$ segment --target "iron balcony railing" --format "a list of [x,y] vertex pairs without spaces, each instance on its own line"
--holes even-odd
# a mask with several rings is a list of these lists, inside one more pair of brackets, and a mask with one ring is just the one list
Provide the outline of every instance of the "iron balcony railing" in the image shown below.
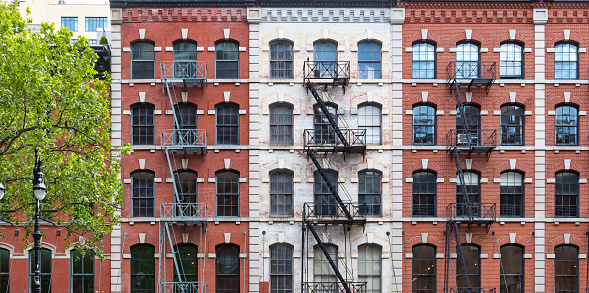
[[[345,288],[342,283],[338,282],[305,282],[303,285],[303,293],[347,293]],[[366,282],[348,282],[346,283],[349,287],[351,293],[366,293]]]
[[[304,129],[304,147],[327,147],[344,146],[344,144],[336,133],[335,129]],[[348,146],[366,146],[366,129],[341,129],[341,131],[346,140],[349,145]]]
[[[341,205],[336,202],[331,203],[304,203],[303,218],[304,221],[308,220],[315,221],[330,220],[328,221],[337,220],[343,220],[347,219],[346,214],[343,209]],[[365,214],[361,212],[366,210],[366,204],[348,202],[344,202],[345,207],[351,215],[354,220],[362,220],[366,219]]]
[[496,293],[496,288],[492,287],[450,287],[449,293]]
[[206,134],[206,129],[165,129],[161,131],[161,145],[168,147],[206,147],[207,143]]
[[207,73],[206,61],[186,61],[163,61],[160,63],[161,67],[161,79],[206,79]]
[[415,217],[434,217],[436,213],[436,205],[434,204],[418,204],[414,203],[412,210],[413,208],[412,215]]
[[496,221],[496,203],[450,203],[446,208],[446,212],[448,220],[463,220],[461,219],[472,221]]
[[496,79],[496,62],[490,61],[451,61],[446,69],[448,79]]
[[446,144],[448,148],[459,147],[496,147],[497,143],[496,142],[496,130],[490,129],[472,129],[468,130],[456,129],[451,129],[446,136]]
[[177,221],[202,220],[205,220],[207,216],[207,209],[205,203],[161,203],[160,210],[160,216],[162,220]]
[[208,293],[208,287],[206,282],[159,282],[159,288],[158,292],[161,293]]
[[304,79],[350,79],[350,61],[305,61],[304,64],[303,71]]

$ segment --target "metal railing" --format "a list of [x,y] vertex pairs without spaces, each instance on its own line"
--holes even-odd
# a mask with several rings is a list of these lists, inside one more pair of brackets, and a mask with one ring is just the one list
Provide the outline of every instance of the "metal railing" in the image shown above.
[[436,205],[434,204],[413,204],[412,211],[413,218],[414,217],[434,217],[436,213]]
[[446,208],[446,212],[448,220],[460,220],[462,219],[476,221],[496,221],[496,203],[450,203]]
[[496,79],[496,62],[490,61],[451,61],[446,69],[448,79]]
[[467,130],[455,129],[451,129],[446,136],[446,144],[448,148],[453,147],[496,147],[497,143],[496,142],[497,131],[492,129],[473,129]]
[[169,220],[173,221],[178,220],[203,220],[207,218],[206,203],[161,203],[160,210],[160,216],[162,220]]
[[206,147],[207,143],[206,138],[206,130],[202,129],[165,129],[161,131],[161,146],[176,147]]
[[304,79],[350,79],[350,61],[304,61],[303,73]]
[[450,287],[449,290],[450,293],[496,293],[496,288],[492,287]]
[[208,293],[208,287],[206,282],[159,282],[159,288],[158,292],[161,293]]
[[161,79],[206,79],[207,73],[206,61],[160,61],[161,69]]
[[[322,129],[318,130],[312,129],[304,129],[304,147],[326,147],[345,146],[341,140],[336,133],[335,129]],[[346,140],[350,146],[366,146],[366,129],[340,129]]]
[[[347,293],[342,283],[338,282],[304,282],[303,287],[303,293]],[[366,282],[347,282],[346,284],[348,285],[352,293],[366,293]]]
[[[342,220],[347,219],[346,215],[343,209],[336,201],[332,203],[304,203],[303,216],[303,221],[310,220],[319,220],[317,221],[326,220]],[[349,202],[344,202],[345,207],[351,215],[353,219],[366,219],[366,217],[361,211],[366,211],[366,204],[355,203]]]

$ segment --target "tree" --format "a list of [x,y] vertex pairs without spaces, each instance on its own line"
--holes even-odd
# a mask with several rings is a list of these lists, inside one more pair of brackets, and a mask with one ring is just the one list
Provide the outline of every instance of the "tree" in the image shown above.
[[34,211],[30,203],[34,201],[31,190],[34,149],[39,148],[48,192],[41,206],[43,210],[59,210],[52,213],[44,213],[45,220],[66,230],[68,244],[77,242],[79,235],[83,235],[90,248],[101,257],[102,235],[112,231],[112,225],[118,223],[119,217],[115,213],[122,201],[122,182],[118,179],[119,167],[119,155],[127,152],[126,148],[113,148],[110,143],[110,103],[108,99],[110,76],[103,80],[95,78],[94,64],[98,56],[89,48],[87,40],[82,37],[75,43],[71,43],[72,34],[66,27],[55,31],[54,24],[43,23],[38,33],[32,32],[25,24],[31,21],[22,19],[14,4],[0,3],[0,180],[6,188],[6,195],[0,202],[0,210],[18,210],[18,212],[3,213],[3,220],[26,231],[24,238],[29,239]]
[[108,45],[108,38],[107,40],[106,36],[103,36],[100,38],[99,45]]

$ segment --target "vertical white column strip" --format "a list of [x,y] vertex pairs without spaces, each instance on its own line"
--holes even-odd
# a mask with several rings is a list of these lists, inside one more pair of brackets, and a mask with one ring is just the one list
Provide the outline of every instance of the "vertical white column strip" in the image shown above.
[[402,277],[403,269],[402,271],[403,230],[402,214],[403,186],[403,152],[402,148],[403,140],[403,127],[402,123],[403,117],[402,100],[403,96],[402,91],[403,87],[402,78],[403,67],[402,60],[403,45],[402,35],[403,31],[402,26],[405,20],[405,8],[391,8],[391,18],[392,66],[392,103],[391,107],[392,111],[392,166],[391,170],[392,180],[392,212],[393,216],[392,231],[392,253],[394,276],[393,292],[398,293],[402,292],[403,288]]
[[534,9],[535,49],[534,47],[535,61],[535,112],[535,184],[535,243],[534,248],[535,276],[534,281],[535,287],[534,291],[538,293],[546,292],[545,273],[545,188],[546,177],[545,170],[546,139],[545,135],[545,26],[548,16],[548,9]]

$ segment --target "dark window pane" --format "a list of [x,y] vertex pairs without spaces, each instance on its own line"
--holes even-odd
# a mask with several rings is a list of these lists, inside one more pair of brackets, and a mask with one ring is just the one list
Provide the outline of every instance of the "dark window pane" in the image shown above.
[[236,217],[239,216],[239,174],[235,172],[229,171],[219,172],[216,176],[216,194],[217,216],[232,216]]
[[227,79],[231,78],[234,79],[239,78],[239,51],[238,44],[234,42],[229,41],[225,41],[216,44],[215,48],[216,64],[216,78],[223,79]]
[[134,42],[131,46],[131,78],[136,79],[153,79],[154,77],[155,59],[154,44],[147,42]]
[[524,145],[524,126],[525,112],[523,108],[519,106],[515,105],[509,105],[501,107],[501,145]]
[[363,171],[359,173],[359,190],[358,195],[360,206],[360,214],[370,216],[380,216],[381,212],[381,193],[382,177],[381,173],[374,171]]
[[524,200],[523,191],[523,177],[521,173],[515,172],[505,172],[501,174],[500,189],[500,217],[523,217],[523,198]]
[[218,245],[216,249],[216,263],[215,267],[216,273],[216,293],[240,293],[240,271],[239,248],[237,245],[229,244]]
[[381,293],[381,278],[382,266],[381,262],[382,250],[380,246],[371,244],[365,244],[358,247],[358,282],[366,282],[366,290],[363,292],[370,293]]
[[412,261],[412,293],[432,293],[436,292],[436,257],[435,248],[432,246],[424,244],[413,246],[412,252],[413,256]]
[[[319,171],[314,171],[314,195],[315,215],[328,216],[335,216],[338,212],[338,208],[335,196],[331,191],[327,184],[323,179]],[[324,170],[327,176],[328,180],[332,185],[333,187],[337,189],[337,172],[333,170]]]
[[577,174],[572,172],[558,172],[555,177],[555,217],[578,217],[578,208],[579,186],[579,178]]
[[293,293],[293,250],[289,245],[278,244],[270,247],[270,293]]
[[216,143],[220,145],[239,145],[239,109],[237,104],[226,103],[216,106]]
[[437,177],[435,173],[427,171],[417,172],[413,174],[413,216],[420,217],[434,217],[436,214],[436,209]]
[[131,183],[132,192],[131,196],[132,202],[132,217],[154,217],[154,174],[150,172],[137,172],[132,174],[132,179]]
[[575,246],[569,245],[562,245],[555,248],[555,293],[578,293],[579,277],[578,275],[579,271],[578,250]]
[[366,129],[366,143],[374,145],[381,145],[381,108],[376,105],[366,105],[362,106],[358,109],[358,129]]
[[[52,253],[49,249],[41,248],[40,253],[40,261],[39,266],[41,286],[41,291],[51,293],[52,289],[50,285],[52,272]],[[34,275],[35,267],[34,269],[35,254],[34,250],[29,250],[29,276],[31,292],[34,284]]]
[[131,293],[155,293],[155,250],[154,246],[146,244],[140,244],[131,247]]
[[500,269],[501,271],[500,278],[501,286],[500,293],[519,293],[524,292],[524,286],[523,279],[524,281],[523,269],[524,263],[523,254],[523,250],[521,247],[514,245],[503,245],[500,250],[501,258],[501,265]]
[[136,105],[131,108],[132,113],[131,122],[131,127],[132,137],[131,144],[136,145],[154,145],[154,109],[153,105],[147,104],[142,104],[140,105]]

